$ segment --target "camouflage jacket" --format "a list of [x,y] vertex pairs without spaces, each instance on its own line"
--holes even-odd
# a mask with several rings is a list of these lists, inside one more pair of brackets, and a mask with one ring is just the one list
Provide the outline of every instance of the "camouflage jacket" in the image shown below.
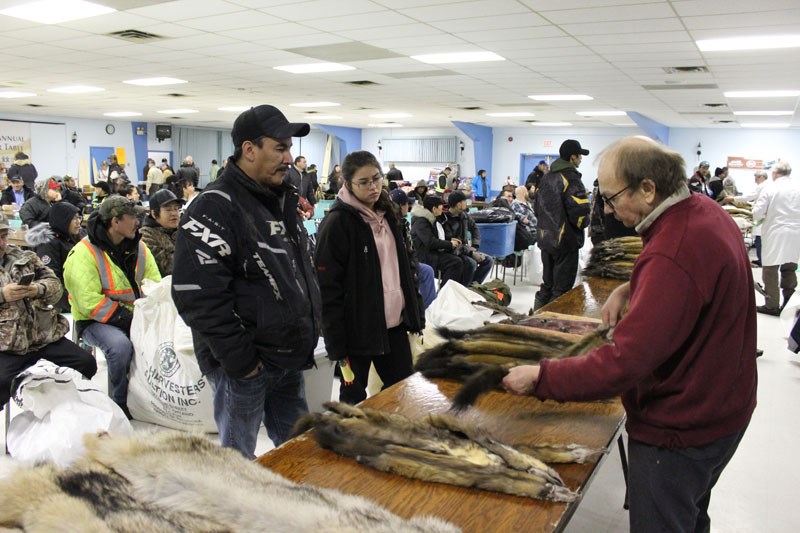
[[31,285],[38,286],[39,298],[27,298],[11,302],[5,302],[0,291],[0,352],[22,355],[35,351],[63,337],[69,329],[69,322],[52,306],[59,300],[63,289],[61,283],[51,269],[43,265],[39,257],[32,251],[25,250],[13,245],[8,245],[5,256],[0,261],[0,288],[12,283],[17,283],[24,274],[35,273],[35,278]]
[[177,234],[177,230],[169,230],[152,221],[152,218],[146,216],[144,226],[139,230],[142,236],[142,240],[147,246],[152,253],[162,277],[167,276],[172,274],[175,245]]

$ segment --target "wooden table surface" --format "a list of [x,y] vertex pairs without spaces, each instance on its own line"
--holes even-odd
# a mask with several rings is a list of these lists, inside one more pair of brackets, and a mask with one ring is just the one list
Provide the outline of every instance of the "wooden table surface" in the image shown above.
[[[257,462],[292,480],[365,497],[406,518],[418,515],[434,515],[457,525],[467,532],[484,532],[559,531],[564,528],[580,502],[580,498],[572,504],[556,503],[440,484],[418,481],[378,471],[319,447],[311,436],[306,433],[259,457]],[[501,440],[510,444],[575,443],[590,447],[612,447],[624,420],[624,411],[619,401],[557,403],[495,391],[481,397],[475,406],[462,416],[488,430]],[[444,380],[428,380],[417,373],[405,380],[363,402],[363,406],[399,413],[412,418],[448,410],[460,383]],[[562,313],[598,317],[601,303],[620,281],[591,279],[542,309]],[[553,465],[569,488],[583,494],[599,464],[583,464]]]

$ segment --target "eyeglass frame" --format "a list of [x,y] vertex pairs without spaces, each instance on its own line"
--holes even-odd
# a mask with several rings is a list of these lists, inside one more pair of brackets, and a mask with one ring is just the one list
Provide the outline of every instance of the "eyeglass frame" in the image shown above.
[[361,189],[367,189],[373,185],[380,189],[384,177],[379,173],[370,178],[367,182],[361,181],[352,181],[351,183],[355,186]]
[[615,210],[616,208],[613,202],[616,197],[620,196],[624,192],[631,188],[632,184],[628,184],[628,185],[610,197],[606,197],[601,194],[601,198],[603,199],[604,203],[610,206],[612,210]]

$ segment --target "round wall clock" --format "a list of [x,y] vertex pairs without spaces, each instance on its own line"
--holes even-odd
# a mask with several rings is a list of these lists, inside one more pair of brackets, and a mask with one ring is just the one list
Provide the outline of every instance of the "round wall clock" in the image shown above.
[[107,134],[111,135],[115,133],[115,126],[112,124],[108,124],[105,126],[105,130]]

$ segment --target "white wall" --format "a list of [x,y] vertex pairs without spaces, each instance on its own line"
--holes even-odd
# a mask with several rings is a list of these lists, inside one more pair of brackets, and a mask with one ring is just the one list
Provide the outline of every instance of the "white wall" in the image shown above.
[[472,178],[475,174],[474,148],[472,140],[454,126],[450,128],[367,128],[362,130],[362,149],[373,153],[382,164],[382,168],[384,172],[388,171],[388,163],[393,161],[384,161],[378,149],[378,140],[385,138],[407,138],[455,136],[464,144],[464,151],[457,154],[456,161],[446,161],[431,163],[417,163],[395,162],[398,169],[403,172],[404,179],[415,182],[421,179],[428,179],[432,167],[442,168],[448,164],[455,163],[459,165],[459,176]]
[[[794,167],[800,168],[800,130],[784,129],[769,130],[751,129],[676,129],[670,131],[670,143],[672,148],[682,154],[687,164],[687,174],[692,174],[696,165],[703,160],[709,161],[712,175],[716,167],[726,166],[728,156],[736,156],[767,161],[780,160],[789,162]],[[755,188],[752,171],[736,169],[730,171],[729,175],[735,179],[739,190],[745,194]],[[698,141],[701,145],[701,156],[696,155]]]
[[[631,135],[643,135],[642,131],[637,127],[583,128],[530,128],[495,128],[493,146],[493,172],[491,176],[492,190],[499,190],[505,183],[508,175],[514,183],[519,183],[520,163],[520,154],[554,154],[557,158],[559,147],[565,139],[577,139],[582,146],[590,151],[589,155],[584,157],[579,170],[583,175],[582,180],[587,189],[591,189],[597,173],[595,158],[607,146],[620,138]],[[511,136],[514,141],[508,141]]]

